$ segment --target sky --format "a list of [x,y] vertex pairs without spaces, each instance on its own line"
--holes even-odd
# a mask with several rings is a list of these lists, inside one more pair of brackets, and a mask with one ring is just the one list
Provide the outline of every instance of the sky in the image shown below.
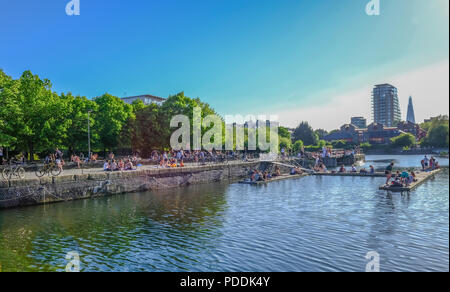
[[144,94],[150,94],[165,97],[184,91],[187,96],[198,97],[207,102],[221,115],[277,115],[282,125],[294,127],[305,119],[315,128],[334,129],[350,121],[350,116],[364,116],[370,120],[370,97],[373,84],[390,83],[398,88],[403,118],[405,119],[409,95],[413,97],[417,122],[449,111],[449,0],[380,0],[380,16],[367,16],[365,8],[369,0],[144,0],[80,0],[80,16],[67,16],[65,8],[69,0],[0,0],[0,66],[7,74],[17,78],[27,69],[41,77],[50,79],[56,92],[67,92],[92,98],[107,92],[120,97]]

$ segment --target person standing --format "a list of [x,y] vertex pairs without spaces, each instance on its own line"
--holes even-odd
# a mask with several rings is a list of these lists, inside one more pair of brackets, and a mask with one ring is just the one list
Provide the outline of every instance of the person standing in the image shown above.
[[58,167],[62,172],[63,168],[64,162],[63,158],[63,154],[62,151],[61,151],[57,148],[56,147],[55,156],[55,161]]
[[426,154],[424,158],[424,163],[425,169],[427,169],[429,165],[429,159]]
[[392,176],[393,166],[394,168],[394,162],[391,162],[386,168],[385,172],[386,176],[386,185],[388,185],[390,180]]

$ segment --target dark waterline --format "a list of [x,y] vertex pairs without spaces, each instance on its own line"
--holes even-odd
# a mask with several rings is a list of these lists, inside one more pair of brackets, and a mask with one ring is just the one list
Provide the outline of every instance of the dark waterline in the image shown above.
[[[234,184],[211,184],[166,191],[131,194],[42,206],[0,211],[0,266],[2,271],[63,271],[67,263],[66,254],[74,250],[80,254],[82,271],[364,271],[367,263],[365,256],[370,250],[380,253],[380,266],[382,271],[449,271],[449,174],[447,170],[432,181],[427,182],[409,195],[389,194],[377,190],[384,178],[334,177],[310,177],[273,183],[262,187]],[[408,164],[410,160],[416,162],[415,156],[398,162]]]

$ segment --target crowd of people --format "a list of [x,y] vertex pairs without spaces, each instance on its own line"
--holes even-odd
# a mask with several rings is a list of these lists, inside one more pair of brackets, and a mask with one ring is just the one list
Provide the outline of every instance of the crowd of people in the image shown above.
[[405,170],[401,172],[397,170],[395,174],[393,174],[394,162],[392,162],[386,167],[385,171],[386,177],[386,186],[399,187],[403,187],[411,185],[413,182],[417,182],[416,173],[413,171],[409,172]]
[[236,160],[249,161],[257,157],[253,154],[243,152],[227,151],[203,151],[177,150],[179,151],[174,150],[170,151],[165,151],[161,153],[157,151],[153,151],[150,158],[153,162],[157,162],[160,167],[183,167],[186,162],[196,163],[200,163],[204,164],[208,162],[223,162],[232,160]]
[[426,154],[425,156],[421,161],[422,170],[425,171],[431,171],[440,168],[439,163],[434,157],[428,158]]
[[103,168],[104,171],[123,171],[136,170],[136,166],[137,165],[133,164],[132,159],[128,158],[129,159],[120,159],[117,161],[114,159],[105,161]]
[[[263,171],[256,169],[252,170],[250,174],[250,181],[252,182],[267,181],[273,178],[279,177],[282,175],[280,169],[278,165],[276,165],[272,173],[270,170],[267,170]],[[292,175],[297,174],[301,174],[302,170],[299,168],[294,168],[290,171]]]

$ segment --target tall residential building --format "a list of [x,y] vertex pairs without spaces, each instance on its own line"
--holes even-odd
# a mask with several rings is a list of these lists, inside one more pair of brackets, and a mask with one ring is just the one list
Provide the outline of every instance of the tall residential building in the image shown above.
[[362,129],[367,127],[367,120],[363,117],[352,117],[351,120],[351,124],[355,125],[357,128]]
[[372,107],[373,121],[376,123],[381,124],[387,127],[391,127],[401,120],[401,114],[398,97],[398,92],[397,88],[389,84],[379,84],[374,87],[372,94]]
[[413,124],[417,123],[415,121],[415,114],[413,104],[412,98],[410,95],[409,99],[407,115],[407,117],[406,121],[411,123]]

